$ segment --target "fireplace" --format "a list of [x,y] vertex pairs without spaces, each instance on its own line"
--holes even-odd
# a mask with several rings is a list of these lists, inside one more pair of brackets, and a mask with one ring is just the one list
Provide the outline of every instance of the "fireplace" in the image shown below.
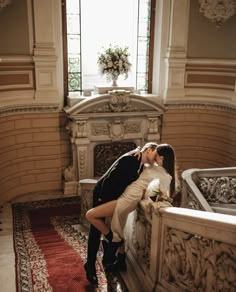
[[131,150],[136,148],[137,145],[133,142],[110,142],[112,143],[99,144],[95,146],[94,151],[94,168],[93,166],[94,172],[94,177],[98,177],[102,176],[115,160],[123,154]]
[[164,112],[165,108],[155,100],[154,96],[144,96],[135,94],[129,91],[121,90],[110,91],[106,94],[93,96],[89,98],[81,100],[72,106],[68,106],[64,109],[67,115],[68,119],[67,129],[69,133],[72,150],[72,155],[73,159],[71,163],[64,171],[64,193],[73,195],[77,194],[80,195],[79,181],[86,179],[95,179],[101,176],[107,170],[114,160],[124,153],[132,149],[136,148],[137,145],[142,146],[146,143],[152,141],[157,143],[160,141],[161,117]]

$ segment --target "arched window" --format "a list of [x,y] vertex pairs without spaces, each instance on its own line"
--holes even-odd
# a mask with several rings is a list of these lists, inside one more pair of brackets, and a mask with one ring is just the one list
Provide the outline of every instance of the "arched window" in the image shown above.
[[112,45],[116,45],[129,48],[131,67],[131,71],[127,80],[125,80],[120,76],[119,85],[124,86],[131,86],[138,90],[152,93],[152,74],[154,34],[155,0],[101,0],[97,1],[93,0],[63,0],[62,4],[63,20],[64,78],[65,97],[74,92],[82,93],[86,89],[93,90],[93,86],[98,85],[105,85],[109,86],[106,81],[98,72],[97,60],[99,51]]

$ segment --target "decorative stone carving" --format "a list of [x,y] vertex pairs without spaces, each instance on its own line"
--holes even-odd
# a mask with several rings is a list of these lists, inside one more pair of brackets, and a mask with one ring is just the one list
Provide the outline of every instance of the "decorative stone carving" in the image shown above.
[[12,1],[10,0],[0,0],[0,11],[8,5],[11,4]]
[[199,210],[203,210],[203,209],[199,204],[195,196],[194,195],[191,190],[188,190],[187,199],[187,205],[186,207],[190,209]]
[[64,178],[65,182],[75,181],[76,180],[75,171],[74,167],[71,165],[67,167],[64,171]]
[[209,203],[210,202],[219,203],[232,204],[236,204],[236,177],[210,177],[204,178],[200,178],[198,186],[203,195]]
[[198,109],[213,110],[227,112],[236,112],[236,106],[232,105],[222,105],[213,104],[193,103],[182,103],[180,104],[174,103],[167,106],[169,107],[167,108],[172,109]]
[[78,126],[78,130],[77,137],[85,137],[87,136],[86,125],[86,121],[82,120],[80,120],[76,121],[76,122]]
[[86,178],[86,173],[87,157],[87,149],[85,147],[81,147],[80,149],[79,147],[78,154],[78,159],[79,169],[80,179],[82,179]]
[[107,135],[109,134],[109,129],[108,131],[107,123],[101,123],[97,124],[91,124],[92,131],[92,135],[96,136]]
[[209,19],[214,23],[216,23],[216,25],[219,29],[221,27],[223,23],[236,13],[236,4],[235,0],[199,0],[200,10],[200,12],[204,14],[205,17]]
[[13,106],[12,105],[6,106],[2,106],[0,109],[0,114],[2,115],[11,113],[15,114],[20,113],[41,113],[41,112],[45,113],[52,112],[58,112],[59,110],[59,105],[57,104],[46,104],[48,105],[42,104],[37,104],[17,105],[17,104]]
[[87,211],[92,208],[93,204],[93,190],[97,182],[97,180],[91,179],[84,179],[79,181],[79,188],[81,196],[81,211],[80,216],[81,222],[85,223],[86,221],[86,220],[85,216]]
[[127,105],[128,105],[130,101],[130,97],[129,97],[131,92],[130,91],[122,90],[112,90],[114,91],[109,91],[110,96],[109,105],[110,109],[114,112],[120,112],[125,110]]
[[118,140],[123,137],[124,134],[136,133],[140,133],[141,129],[141,125],[140,122],[127,122],[119,121],[115,120],[115,121],[106,122],[108,123],[91,124],[91,127],[92,135],[97,136],[107,135],[114,140]]
[[[70,141],[72,145],[73,163],[69,163],[75,166],[76,183],[78,184],[81,179],[99,177],[106,171],[116,158],[128,151],[134,149],[137,145],[141,146],[150,141],[154,141],[159,142],[160,136],[157,128],[157,124],[161,116],[165,110],[164,106],[158,102],[158,98],[153,95],[149,96],[143,96],[123,90],[119,91],[111,91],[107,94],[96,95],[88,99],[80,99],[70,107],[66,106],[64,109],[67,115],[69,122],[67,126],[70,136]],[[122,146],[117,146],[119,142],[123,142]],[[95,151],[98,146],[99,152]],[[148,132],[149,131],[153,132],[153,134]],[[79,194],[79,188],[77,194]]]
[[81,220],[83,220],[87,217],[85,216],[88,210],[92,208],[93,204],[92,205],[93,201],[93,197],[92,194],[93,194],[91,190],[84,190],[83,192],[83,196],[81,202],[81,211],[80,216]]
[[72,140],[76,137],[77,133],[77,129],[75,128],[78,128],[74,126],[76,125],[70,121],[70,122],[67,123],[66,127],[65,127],[69,135]]
[[124,122],[120,120],[113,120],[115,121],[110,121],[108,124],[109,133],[109,137],[113,140],[122,140],[124,136],[125,131]]
[[159,122],[158,118],[150,118],[148,119],[149,121],[149,128],[148,132],[152,134],[154,133],[158,133]]
[[86,125],[86,121],[84,120],[79,120],[74,123],[71,121],[70,120],[66,126],[66,129],[68,132],[71,138],[75,138],[77,137],[82,138],[87,136]]
[[125,125],[125,133],[140,133],[141,129],[141,125],[140,122],[126,122]]
[[150,223],[147,219],[145,215],[145,214],[141,208],[137,208],[136,213],[136,218],[134,219],[133,232],[133,244],[138,261],[140,261],[141,265],[145,264],[144,265],[148,268],[147,269],[149,268],[150,260],[150,256],[151,236],[151,232],[152,228]]
[[209,239],[192,234],[166,227],[164,235],[164,251],[161,277],[167,282],[172,284],[182,291],[234,291],[236,288],[236,264],[236,251],[235,247],[215,240]]
[[126,152],[136,148],[136,144],[132,142],[115,142],[111,143],[105,143],[96,145],[94,149],[94,175],[95,177],[99,177],[104,174],[113,162],[120,156]]

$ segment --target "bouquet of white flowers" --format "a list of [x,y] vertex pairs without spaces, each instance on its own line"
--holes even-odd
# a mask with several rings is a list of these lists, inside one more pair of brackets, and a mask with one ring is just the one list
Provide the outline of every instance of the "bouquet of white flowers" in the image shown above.
[[154,179],[148,184],[144,197],[145,198],[150,198],[154,201],[166,201],[172,204],[173,200],[173,199],[168,196],[163,194],[161,190],[160,181],[160,179],[158,178]]
[[157,179],[153,179],[148,185],[145,193],[145,197],[152,197],[156,196],[155,197],[160,195],[161,194],[160,187],[160,181],[158,177]]
[[99,53],[98,61],[97,61],[99,68],[100,72],[102,75],[106,75],[107,80],[110,81],[118,78],[119,75],[125,75],[125,79],[129,78],[128,77],[128,71],[129,73],[131,67],[131,63],[129,62],[128,58],[130,55],[128,51],[128,47],[123,48],[116,46],[113,47],[110,45],[111,46],[102,53]]

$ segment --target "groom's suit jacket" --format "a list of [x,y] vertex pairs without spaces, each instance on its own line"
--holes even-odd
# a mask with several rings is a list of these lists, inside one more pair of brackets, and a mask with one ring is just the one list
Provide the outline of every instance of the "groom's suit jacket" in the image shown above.
[[130,151],[117,159],[106,172],[98,181],[94,189],[93,194],[93,204],[94,206],[114,200],[115,200],[122,194],[126,187],[138,178],[143,168],[141,165],[141,158],[138,160],[137,156],[133,156],[134,151]]

